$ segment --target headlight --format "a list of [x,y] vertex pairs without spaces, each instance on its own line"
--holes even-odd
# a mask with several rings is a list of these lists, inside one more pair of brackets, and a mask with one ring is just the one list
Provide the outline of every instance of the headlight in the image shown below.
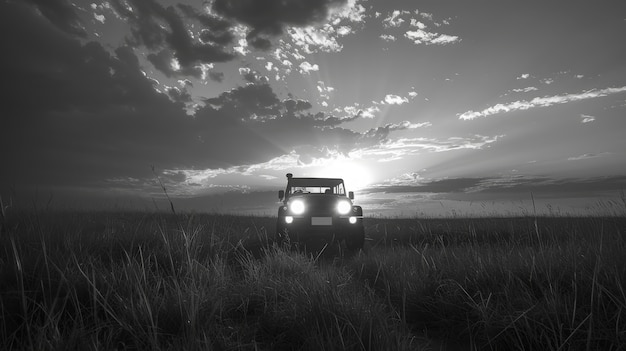
[[345,200],[342,200],[337,203],[337,209],[338,213],[344,215],[349,213],[352,207],[350,202]]
[[299,215],[304,213],[305,209],[305,205],[303,201],[301,200],[293,200],[290,204],[289,206],[290,210],[293,214]]

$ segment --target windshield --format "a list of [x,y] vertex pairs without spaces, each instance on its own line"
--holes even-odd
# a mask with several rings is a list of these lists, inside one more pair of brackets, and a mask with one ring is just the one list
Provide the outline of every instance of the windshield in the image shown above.
[[289,187],[286,192],[289,194],[333,194],[345,195],[345,191],[343,183],[340,183],[335,186],[331,187],[325,186],[305,186]]

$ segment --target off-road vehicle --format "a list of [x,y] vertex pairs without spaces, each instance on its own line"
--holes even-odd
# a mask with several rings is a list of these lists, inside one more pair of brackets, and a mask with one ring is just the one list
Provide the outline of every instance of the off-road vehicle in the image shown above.
[[297,178],[288,172],[286,190],[280,190],[278,195],[283,204],[279,207],[276,231],[276,241],[281,245],[286,243],[300,247],[312,247],[327,244],[340,244],[345,243],[345,247],[352,252],[362,248],[364,243],[363,211],[361,207],[353,204],[354,195],[352,191],[346,193],[343,179],[337,178]]

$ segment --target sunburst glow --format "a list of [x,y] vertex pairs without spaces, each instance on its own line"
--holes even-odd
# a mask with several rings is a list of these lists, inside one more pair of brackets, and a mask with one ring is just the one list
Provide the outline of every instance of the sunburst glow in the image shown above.
[[334,160],[326,164],[313,174],[317,177],[335,177],[344,179],[346,190],[351,191],[362,189],[371,184],[373,180],[373,174],[371,170],[360,162],[348,159],[337,159],[339,160]]

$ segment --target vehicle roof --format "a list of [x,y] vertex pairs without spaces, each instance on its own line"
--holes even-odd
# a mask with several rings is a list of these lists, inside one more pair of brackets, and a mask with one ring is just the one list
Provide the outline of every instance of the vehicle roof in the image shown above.
[[343,179],[339,178],[289,178],[288,185],[292,187],[303,187],[307,186],[316,187],[333,187],[343,183]]

